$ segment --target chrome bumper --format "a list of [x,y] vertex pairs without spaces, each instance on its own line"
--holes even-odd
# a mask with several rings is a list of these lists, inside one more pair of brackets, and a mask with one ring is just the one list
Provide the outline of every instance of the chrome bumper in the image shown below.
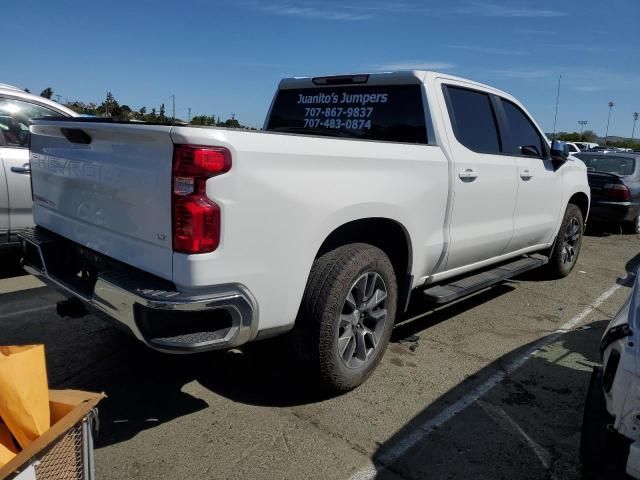
[[[140,340],[153,349],[169,353],[190,353],[235,347],[255,338],[257,330],[257,304],[247,288],[239,284],[226,284],[213,287],[203,294],[188,295],[176,290],[172,283],[120,263],[116,267],[97,272],[95,282],[90,289],[77,287],[74,275],[60,275],[59,269],[50,268],[53,258],[60,255],[60,245],[65,243],[79,249],[84,248],[45,230],[37,227],[20,234],[23,250],[23,265],[25,269],[68,297],[80,299],[85,305],[114,319],[126,327]],[[95,256],[103,256],[92,251]]]

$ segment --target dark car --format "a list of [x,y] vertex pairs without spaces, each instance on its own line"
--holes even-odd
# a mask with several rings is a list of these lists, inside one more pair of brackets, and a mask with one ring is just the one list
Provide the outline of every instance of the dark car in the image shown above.
[[591,207],[589,215],[589,219],[593,221],[610,222],[622,224],[624,230],[630,233],[640,233],[639,217],[640,213],[640,154],[634,153],[612,152],[583,152],[575,155],[584,162],[588,170],[588,180],[591,191]]

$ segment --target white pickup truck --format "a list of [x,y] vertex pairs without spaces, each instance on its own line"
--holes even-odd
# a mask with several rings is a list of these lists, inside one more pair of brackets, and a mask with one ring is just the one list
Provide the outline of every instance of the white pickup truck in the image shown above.
[[37,120],[31,128],[31,167],[36,229],[22,235],[25,267],[92,310],[106,314],[155,350],[185,353],[231,347],[288,332],[295,351],[321,385],[341,392],[356,387],[368,377],[384,353],[396,318],[406,307],[411,292],[417,290],[435,303],[446,303],[543,264],[551,276],[566,276],[576,263],[591,198],[583,162],[570,157],[562,141],[551,145],[521,103],[506,93],[475,82],[433,72],[403,72],[286,79],[279,84],[262,132],[204,127],[122,123],[101,119]]

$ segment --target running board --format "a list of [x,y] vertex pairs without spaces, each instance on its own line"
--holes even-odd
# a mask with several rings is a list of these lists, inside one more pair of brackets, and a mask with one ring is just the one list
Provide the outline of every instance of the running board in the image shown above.
[[534,254],[499,266],[479,273],[464,277],[460,277],[450,283],[437,285],[423,290],[423,293],[428,301],[438,304],[444,304],[458,299],[531,270],[542,266],[548,263],[548,257],[538,254]]

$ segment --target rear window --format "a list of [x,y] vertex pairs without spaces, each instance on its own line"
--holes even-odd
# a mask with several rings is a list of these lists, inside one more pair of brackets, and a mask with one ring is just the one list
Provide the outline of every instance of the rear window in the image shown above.
[[598,171],[607,173],[611,173],[624,176],[628,175],[632,175],[635,169],[635,165],[636,159],[634,158],[616,156],[604,155],[601,156],[577,154],[576,156],[584,162],[588,171]]
[[459,87],[447,86],[448,99],[447,105],[454,129],[454,133],[458,141],[466,147],[475,152],[492,154],[501,153],[502,148],[495,115],[489,95],[483,92]]
[[313,135],[332,136],[370,140],[423,144],[429,143],[427,132],[420,85],[386,85],[380,86],[323,87],[319,88],[291,89],[278,91],[267,127],[267,131],[297,133]]

